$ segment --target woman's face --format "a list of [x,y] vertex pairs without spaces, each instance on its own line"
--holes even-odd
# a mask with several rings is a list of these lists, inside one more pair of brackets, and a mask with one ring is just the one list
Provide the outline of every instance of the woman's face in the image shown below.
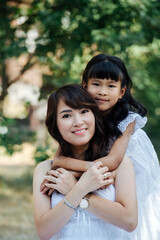
[[93,137],[95,130],[95,118],[93,112],[89,109],[85,108],[81,109],[74,109],[65,104],[64,100],[60,100],[58,104],[57,113],[57,125],[60,132],[65,141],[69,143],[74,146],[82,146],[88,144],[92,137]]

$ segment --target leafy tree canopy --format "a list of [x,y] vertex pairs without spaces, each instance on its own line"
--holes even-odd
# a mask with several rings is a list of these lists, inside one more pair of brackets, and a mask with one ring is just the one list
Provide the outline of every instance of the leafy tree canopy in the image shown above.
[[9,85],[21,78],[17,78],[11,82],[6,73],[6,59],[13,57],[18,57],[22,54],[26,54],[28,60],[21,72],[20,75],[37,63],[48,66],[50,70],[48,74],[43,74],[43,85],[41,90],[41,94],[44,98],[52,90],[66,83],[76,82],[80,82],[82,72],[88,60],[94,55],[100,52],[104,52],[113,55],[117,55],[123,59],[127,66],[133,81],[134,90],[133,95],[148,108],[149,123],[147,129],[148,133],[152,135],[153,142],[158,145],[160,114],[160,107],[159,80],[160,70],[159,66],[160,54],[160,41],[159,37],[160,27],[160,1],[156,0],[139,0],[135,1],[131,0],[100,0],[77,0],[73,1],[55,0],[32,0],[28,1],[22,0],[9,1],[1,0],[0,17],[1,26],[0,31],[0,73],[2,77],[2,92],[0,97],[3,100],[7,92]]

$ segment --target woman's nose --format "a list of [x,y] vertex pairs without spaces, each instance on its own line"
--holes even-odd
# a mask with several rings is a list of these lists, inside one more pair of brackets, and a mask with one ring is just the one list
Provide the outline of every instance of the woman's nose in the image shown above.
[[79,115],[75,116],[74,119],[73,126],[75,127],[80,126],[84,123],[82,117]]

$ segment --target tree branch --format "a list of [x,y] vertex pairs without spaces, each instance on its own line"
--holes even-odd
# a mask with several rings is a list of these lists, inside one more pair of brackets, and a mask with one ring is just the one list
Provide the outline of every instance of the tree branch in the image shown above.
[[7,93],[7,91],[8,87],[12,85],[14,83],[18,81],[28,69],[30,69],[37,63],[36,61],[33,63],[31,63],[31,61],[33,57],[34,56],[30,54],[26,63],[22,69],[21,69],[20,73],[15,79],[10,82],[9,81],[8,77],[6,73],[6,67],[5,62],[2,68],[2,94],[0,96],[0,101],[3,101]]

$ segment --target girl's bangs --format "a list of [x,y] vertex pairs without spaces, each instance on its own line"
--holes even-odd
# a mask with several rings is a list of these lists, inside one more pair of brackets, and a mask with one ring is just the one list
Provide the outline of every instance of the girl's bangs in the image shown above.
[[101,62],[94,65],[90,68],[88,75],[88,79],[94,78],[101,79],[111,79],[117,82],[117,81],[121,79],[122,74],[120,69],[114,64],[108,61],[104,61],[106,62]]

